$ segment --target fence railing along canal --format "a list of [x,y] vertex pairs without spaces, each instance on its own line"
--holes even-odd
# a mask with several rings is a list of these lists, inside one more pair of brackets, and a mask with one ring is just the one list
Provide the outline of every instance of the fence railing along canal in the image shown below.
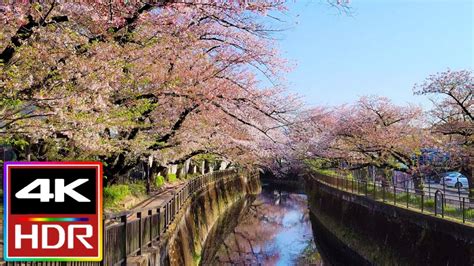
[[76,265],[80,266],[93,265],[126,265],[127,257],[131,256],[140,255],[144,249],[151,247],[155,241],[159,241],[173,221],[188,199],[197,193],[201,192],[207,185],[230,176],[238,174],[240,170],[236,169],[229,169],[214,172],[199,176],[190,180],[176,192],[166,201],[156,207],[137,209],[113,214],[105,215],[104,220],[104,250],[102,262],[4,262],[4,265],[18,265],[27,266],[40,265],[44,266],[61,265]]
[[453,190],[448,190],[449,193],[440,189],[434,191],[430,190],[410,188],[409,186],[399,186],[392,184],[388,184],[380,181],[376,182],[365,180],[350,179],[342,177],[332,176],[318,174],[312,176],[312,178],[338,189],[355,194],[364,196],[371,199],[398,206],[419,211],[423,213],[432,214],[438,217],[443,218],[454,219],[460,222],[474,224],[474,199],[468,197],[462,196],[459,189]]

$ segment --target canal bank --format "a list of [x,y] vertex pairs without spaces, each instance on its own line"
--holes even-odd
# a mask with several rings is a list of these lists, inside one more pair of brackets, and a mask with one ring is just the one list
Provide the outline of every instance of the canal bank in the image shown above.
[[315,233],[326,245],[326,250],[338,250],[341,264],[345,261],[351,261],[356,264],[399,265],[472,265],[474,261],[474,228],[452,221],[441,219],[414,211],[375,201],[366,197],[338,189],[322,182],[316,177],[306,177],[306,188],[310,210],[312,214],[313,226]]
[[208,184],[206,188],[199,194],[190,199],[178,214],[161,239],[158,246],[160,251],[159,256],[152,265],[199,265],[202,256],[204,244],[219,218],[223,216],[229,208],[247,196],[258,194],[261,190],[257,172],[239,172],[224,179]]
[[207,186],[200,194],[193,197],[190,202],[186,203],[168,228],[158,244],[140,256],[128,258],[127,265],[296,265],[323,265],[322,256],[317,250],[314,242],[306,196],[299,189],[292,187],[285,189],[282,185],[265,182],[261,183],[257,175],[233,175]]

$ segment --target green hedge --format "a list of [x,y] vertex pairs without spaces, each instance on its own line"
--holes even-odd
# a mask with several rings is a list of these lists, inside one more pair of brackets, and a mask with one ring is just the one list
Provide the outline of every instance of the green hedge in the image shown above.
[[172,183],[176,181],[177,179],[177,175],[175,174],[170,174],[172,173],[168,174],[167,173],[167,178],[168,182]]
[[155,178],[154,183],[155,187],[158,188],[162,187],[165,183],[165,178],[163,176],[159,175],[158,174]]

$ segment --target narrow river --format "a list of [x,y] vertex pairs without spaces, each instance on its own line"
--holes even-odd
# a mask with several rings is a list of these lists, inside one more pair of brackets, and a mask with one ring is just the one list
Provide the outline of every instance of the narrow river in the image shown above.
[[213,254],[205,261],[201,261],[201,265],[324,265],[314,243],[306,197],[306,195],[293,192],[289,192],[264,185],[261,193],[256,197],[246,199],[241,204],[237,204],[234,208],[240,208],[231,212],[232,218],[228,217],[226,222],[217,225],[221,235],[216,241],[212,240],[207,245],[213,245]]

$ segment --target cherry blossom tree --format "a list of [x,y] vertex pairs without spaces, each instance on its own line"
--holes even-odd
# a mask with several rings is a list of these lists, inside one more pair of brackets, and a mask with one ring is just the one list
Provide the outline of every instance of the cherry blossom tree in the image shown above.
[[303,155],[302,159],[309,158],[324,158],[338,162],[345,162],[355,168],[374,166],[384,169],[392,169],[407,172],[420,182],[420,167],[417,157],[423,147],[431,147],[434,139],[423,126],[422,111],[418,106],[399,106],[392,103],[389,99],[381,97],[362,97],[356,104],[339,106],[334,108],[317,108],[306,112],[306,127],[298,130],[294,133],[299,153]]
[[[430,112],[433,132],[444,136],[444,143],[452,147],[450,152],[450,156],[457,160],[460,170],[468,177],[470,188],[474,187],[474,169],[473,165],[474,151],[474,86],[474,77],[471,71],[466,70],[454,71],[449,70],[429,76],[422,84],[415,85],[415,94],[431,96],[431,100],[433,104],[433,108]],[[474,194],[471,189],[471,196]]]
[[[154,4],[102,2],[67,3],[52,1],[45,1],[40,3],[0,4],[0,24],[2,28],[0,42],[0,58],[2,71],[0,75],[0,140],[4,143],[23,144],[20,159],[57,160],[99,159],[105,162],[105,174],[110,177],[122,175],[151,156],[155,158],[152,172],[170,164],[180,163],[198,154],[213,153],[240,163],[262,161],[262,148],[278,142],[279,133],[290,122],[298,103],[281,89],[279,78],[287,69],[274,47],[267,24],[256,19],[271,11],[284,11],[284,2],[274,1],[189,3],[185,2],[161,1]],[[256,77],[256,72],[260,72],[274,83],[275,87],[262,89]]]

